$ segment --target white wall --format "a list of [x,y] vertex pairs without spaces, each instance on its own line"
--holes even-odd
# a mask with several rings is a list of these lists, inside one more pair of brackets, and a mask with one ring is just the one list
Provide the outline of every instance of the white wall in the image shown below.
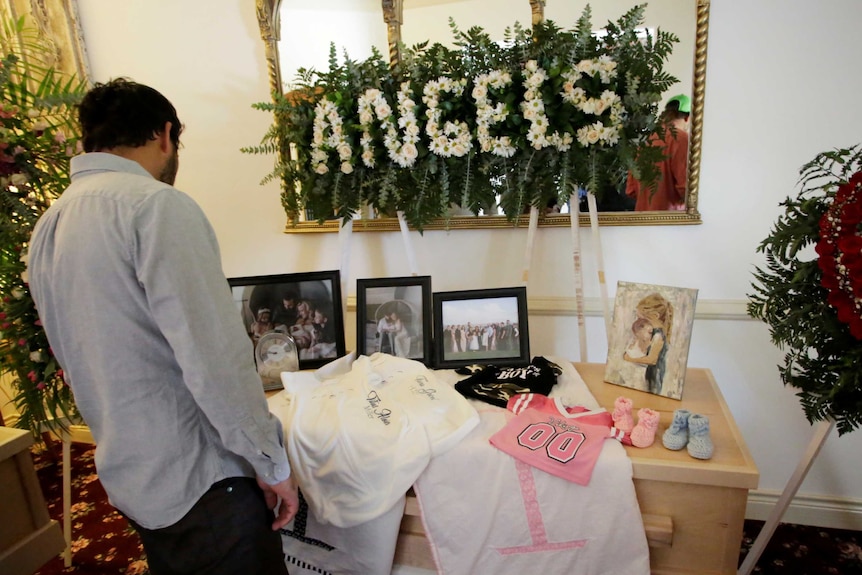
[[[759,0],[743,3],[732,0],[713,0],[711,9],[700,206],[704,223],[698,226],[606,228],[601,231],[609,286],[621,280],[699,288],[699,301],[724,304],[737,312],[726,319],[696,321],[689,365],[711,368],[761,470],[760,496],[775,496],[792,473],[812,432],[791,390],[783,388],[776,373],[782,354],[771,345],[766,327],[743,316],[753,268],[763,260],[755,251],[779,212],[778,202],[796,192],[797,169],[821,150],[856,144],[862,137],[862,118],[856,106],[862,80],[856,72],[862,57],[862,44],[855,41],[862,5],[858,0]],[[240,154],[239,147],[257,143],[269,124],[269,116],[250,108],[251,103],[268,100],[268,81],[253,0],[78,0],[93,76],[97,81],[123,75],[154,86],[172,100],[186,126],[178,184],[201,204],[218,232],[227,276],[285,273],[338,268],[339,262],[337,234],[282,234],[285,220],[276,185],[257,185],[272,165],[269,158]],[[414,238],[421,273],[432,275],[435,291],[517,285],[520,281],[525,231],[428,232]],[[832,507],[856,510],[862,501],[862,481],[853,462],[862,448],[862,435],[831,436],[799,492],[818,512]],[[540,229],[528,291],[531,297],[570,297],[574,296],[568,229]],[[398,233],[355,234],[350,269],[350,279],[410,274]],[[577,359],[577,325],[573,317],[531,316],[532,352]],[[588,318],[590,361],[605,361],[604,329],[598,316]],[[594,261],[587,256],[587,297],[599,297]],[[348,345],[355,341],[353,316],[346,320]],[[592,245],[584,229],[584,249]],[[356,294],[353,280],[348,295]]]

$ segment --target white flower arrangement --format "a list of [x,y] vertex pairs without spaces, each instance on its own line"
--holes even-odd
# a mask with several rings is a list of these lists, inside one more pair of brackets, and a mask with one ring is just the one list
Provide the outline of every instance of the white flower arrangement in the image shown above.
[[[336,106],[333,102],[323,99],[316,105],[311,148],[312,169],[320,176],[330,171],[327,165],[328,155],[327,149],[331,149],[336,151],[341,162],[341,172],[345,174],[353,173],[352,154],[352,148],[344,134],[343,121]],[[328,127],[329,136],[325,135]]]
[[349,217],[366,204],[388,215],[400,210],[415,227],[444,214],[453,203],[477,213],[496,204],[512,219],[523,213],[526,207],[566,201],[575,187],[586,188],[600,199],[604,190],[617,186],[620,175],[634,169],[645,182],[654,176],[661,151],[647,144],[652,134],[658,132],[658,103],[677,79],[661,70],[678,38],[660,30],[646,42],[636,34],[643,21],[644,5],[627,11],[601,38],[592,37],[588,8],[572,30],[565,30],[548,21],[527,30],[516,25],[514,34],[501,44],[477,27],[461,33],[453,24],[455,47],[424,43],[402,50],[403,60],[393,67],[377,53],[365,61],[339,63],[332,48],[329,72],[307,71],[294,90],[271,106],[260,106],[275,111],[276,123],[260,147],[244,149],[252,153],[281,153],[271,176],[283,182],[282,202],[291,220],[296,222],[302,210],[310,210],[316,218]]
[[565,151],[569,149],[573,140],[571,133],[565,133],[554,132],[547,134],[549,122],[545,112],[545,105],[541,95],[542,84],[548,79],[548,74],[543,68],[539,67],[536,60],[529,60],[525,65],[525,78],[523,84],[525,89],[524,100],[521,104],[524,119],[530,120],[530,127],[527,134],[527,139],[535,150],[539,150],[553,145],[560,151]]
[[587,96],[585,90],[575,84],[585,75],[594,76],[598,75],[603,84],[610,84],[617,74],[617,63],[608,56],[604,55],[595,60],[582,60],[573,68],[561,73],[565,80],[561,94],[563,100],[574,105],[585,114],[600,116],[609,111],[609,119],[610,125],[606,126],[603,122],[599,121],[578,129],[576,135],[578,143],[584,147],[595,145],[613,146],[619,141],[621,129],[626,112],[619,95],[610,90],[604,90],[598,98]]
[[429,148],[432,153],[442,157],[463,157],[472,149],[471,132],[470,128],[466,121],[460,120],[447,120],[441,129],[440,124],[443,113],[439,105],[440,93],[450,93],[455,96],[461,96],[467,83],[467,78],[453,79],[446,77],[441,77],[430,81],[424,86],[422,102],[427,106],[426,115],[428,119],[426,125],[426,134],[429,139]]
[[[384,143],[390,159],[402,168],[407,168],[413,166],[418,156],[417,143],[419,139],[420,130],[415,112],[416,104],[412,98],[409,82],[403,82],[397,95],[398,105],[398,120],[396,125],[391,108],[380,90],[369,88],[358,99],[359,122],[363,130],[360,142],[362,149],[361,159],[366,167],[374,168],[376,164],[374,157],[372,129],[374,118],[378,119],[384,132]],[[403,140],[399,139],[399,127],[403,132]]]
[[477,126],[476,134],[480,150],[484,152],[489,152],[499,157],[509,158],[516,152],[516,148],[512,143],[512,136],[491,136],[490,127],[504,122],[509,115],[508,107],[502,102],[496,102],[492,107],[488,87],[501,91],[512,83],[512,76],[504,70],[496,70],[486,74],[480,74],[475,81],[472,96],[477,108],[476,122]]

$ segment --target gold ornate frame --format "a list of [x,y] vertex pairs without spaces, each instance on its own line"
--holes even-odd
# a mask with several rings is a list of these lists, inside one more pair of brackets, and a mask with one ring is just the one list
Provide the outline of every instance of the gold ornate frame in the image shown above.
[[55,60],[52,64],[54,68],[67,75],[72,75],[90,84],[89,65],[78,14],[77,0],[3,0],[0,4],[0,18],[16,20],[23,16],[27,18],[27,22],[38,30],[41,36],[53,44]]
[[[678,225],[690,225],[703,223],[698,209],[704,102],[705,96],[708,31],[710,0],[688,0],[696,3],[696,29],[693,61],[692,104],[688,180],[687,206],[685,211],[647,212],[600,212],[598,216],[599,224],[607,226]],[[261,35],[263,40],[272,93],[279,93],[283,88],[279,62],[278,43],[281,31],[279,17],[280,0],[255,0]],[[529,216],[522,216],[513,222],[502,216],[453,216],[447,219],[437,219],[425,225],[424,229],[504,229],[528,225]],[[400,39],[400,27],[403,22],[403,0],[381,0],[387,27],[391,62],[398,57],[398,43]],[[356,231],[399,231],[399,224],[396,218],[356,219],[352,227]],[[285,227],[285,233],[334,232],[339,228],[338,220],[319,224],[313,220]],[[570,215],[552,214],[539,216],[539,227],[570,227]],[[545,0],[529,0],[534,24],[543,20]],[[590,223],[588,214],[580,214],[579,225],[587,227]]]

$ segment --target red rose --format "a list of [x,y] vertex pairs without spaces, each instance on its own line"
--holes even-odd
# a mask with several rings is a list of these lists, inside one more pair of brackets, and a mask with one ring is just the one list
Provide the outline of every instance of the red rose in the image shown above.
[[850,235],[843,235],[837,239],[837,248],[846,255],[857,255],[862,252],[862,237],[854,234]]
[[844,323],[850,324],[852,320],[853,322],[855,316],[855,312],[849,304],[844,300],[841,305],[835,306],[837,310],[838,314],[838,319]]
[[841,213],[841,222],[842,226],[855,226],[862,222],[862,202],[858,201],[848,202],[847,203]]
[[844,252],[841,262],[846,268],[850,270],[858,268],[862,263],[862,253],[857,251],[855,252]]
[[838,204],[844,203],[851,195],[854,192],[855,186],[849,182],[841,184],[838,188],[835,199],[835,203]]
[[817,242],[815,246],[815,251],[818,255],[822,257],[826,255],[830,255],[834,249],[831,244],[825,240],[821,239],[821,241]]

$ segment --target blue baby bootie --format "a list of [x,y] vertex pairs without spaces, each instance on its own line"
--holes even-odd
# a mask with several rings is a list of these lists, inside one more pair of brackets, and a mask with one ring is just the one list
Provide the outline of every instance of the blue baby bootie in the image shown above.
[[674,413],[672,422],[670,426],[664,433],[662,437],[662,443],[667,449],[674,450],[680,450],[685,447],[689,440],[689,419],[691,414],[689,410],[683,409],[677,409]]
[[692,414],[689,418],[688,422],[689,430],[688,453],[694,458],[706,460],[712,458],[714,447],[710,435],[709,419],[705,416],[697,414]]

